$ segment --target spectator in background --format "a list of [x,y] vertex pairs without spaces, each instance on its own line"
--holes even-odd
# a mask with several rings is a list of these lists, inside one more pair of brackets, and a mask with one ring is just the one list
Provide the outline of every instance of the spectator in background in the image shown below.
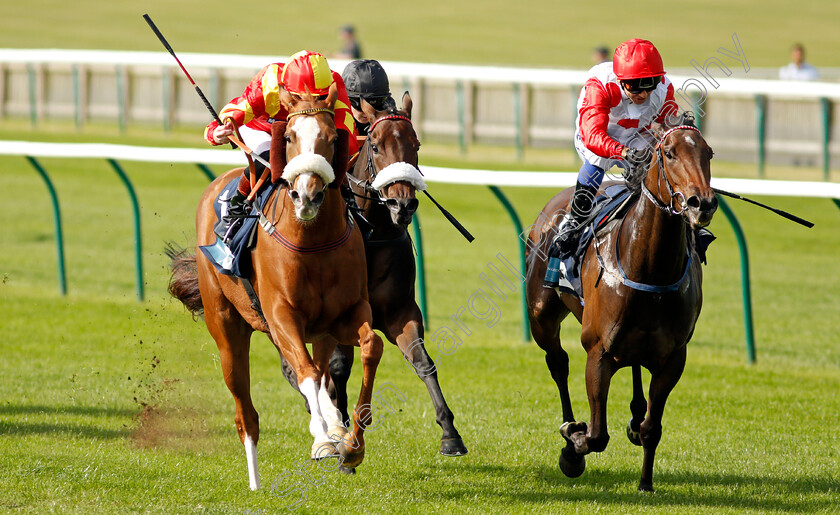
[[787,66],[780,68],[779,74],[779,78],[785,80],[804,80],[809,81],[818,80],[819,76],[817,69],[813,66],[805,62],[805,50],[802,44],[796,42],[791,49],[791,57],[792,61]]
[[340,37],[342,41],[342,48],[335,56],[336,58],[354,60],[361,58],[361,49],[355,37],[355,28],[351,25],[345,25],[340,30]]
[[599,46],[595,48],[594,47],[592,56],[593,64],[594,65],[600,64],[604,62],[611,61],[612,57],[607,47],[605,46]]

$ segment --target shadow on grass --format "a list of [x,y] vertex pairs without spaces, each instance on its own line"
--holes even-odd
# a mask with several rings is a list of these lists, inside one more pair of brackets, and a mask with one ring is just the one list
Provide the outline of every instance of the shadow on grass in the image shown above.
[[[654,494],[638,492],[637,487],[641,469],[608,470],[595,468],[587,469],[583,476],[574,479],[566,478],[557,467],[506,467],[495,465],[476,465],[465,467],[469,471],[489,477],[488,481],[473,486],[460,484],[428,494],[449,501],[464,501],[484,497],[494,497],[499,501],[521,506],[532,505],[536,508],[552,502],[581,502],[615,507],[620,510],[630,510],[637,506],[645,506],[685,510],[693,507],[708,508],[754,509],[764,512],[784,511],[788,512],[831,511],[837,508],[840,495],[837,480],[831,477],[798,476],[787,479],[762,475],[688,472],[654,472]],[[443,463],[436,471],[449,469],[454,474],[465,471],[462,465]],[[488,487],[488,483],[511,485],[504,489]],[[416,475],[428,477],[428,471]],[[519,479],[511,484],[511,477]]]

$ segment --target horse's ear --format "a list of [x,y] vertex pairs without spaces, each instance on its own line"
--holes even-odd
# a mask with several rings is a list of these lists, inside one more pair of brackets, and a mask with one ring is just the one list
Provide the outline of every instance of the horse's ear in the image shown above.
[[338,86],[334,81],[330,86],[328,94],[326,100],[326,102],[330,109],[333,109],[335,104],[338,97]]
[[668,128],[665,124],[660,123],[656,122],[653,122],[650,127],[650,132],[654,137],[656,141],[660,140]]
[[293,102],[293,97],[281,84],[279,92],[279,99],[282,105],[288,113],[292,111],[291,107]]
[[408,91],[405,91],[403,95],[402,100],[403,109],[406,113],[407,118],[411,119],[411,114],[413,103]]
[[376,119],[376,115],[377,111],[372,105],[363,98],[360,97],[360,106],[362,111],[367,117],[369,123],[372,123]]

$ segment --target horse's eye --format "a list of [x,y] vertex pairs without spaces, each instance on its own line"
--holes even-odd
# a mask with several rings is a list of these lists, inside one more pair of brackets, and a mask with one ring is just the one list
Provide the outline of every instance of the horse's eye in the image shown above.
[[674,157],[671,151],[669,150],[665,150],[664,153],[665,157],[669,159],[673,159]]
[[379,148],[378,147],[375,143],[371,143],[371,148],[374,153],[378,153],[379,152]]

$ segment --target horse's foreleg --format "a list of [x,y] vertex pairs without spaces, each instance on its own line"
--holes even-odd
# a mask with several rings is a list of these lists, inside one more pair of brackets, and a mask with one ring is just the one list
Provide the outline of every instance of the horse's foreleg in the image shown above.
[[644,459],[641,477],[638,489],[642,491],[653,491],[652,476],[656,448],[661,438],[662,430],[661,422],[664,412],[664,407],[669,395],[679,380],[684,369],[686,358],[686,347],[683,346],[673,352],[664,366],[657,373],[652,373],[649,396],[648,414],[640,427],[641,440],[644,451]]
[[586,386],[590,410],[590,423],[585,436],[578,434],[572,436],[578,454],[587,454],[591,452],[601,452],[606,448],[609,438],[607,423],[607,401],[611,378],[614,372],[613,363],[609,356],[604,355],[600,346],[595,346],[590,349],[587,356],[586,377]]
[[454,425],[454,416],[447,404],[440,387],[435,363],[430,357],[424,346],[422,316],[418,307],[414,304],[409,312],[388,325],[386,336],[399,347],[407,361],[412,365],[419,378],[425,383],[435,409],[437,423],[442,430],[440,453],[445,456],[461,456],[469,453],[461,437]]
[[[360,303],[351,317],[342,334],[336,335],[342,343],[353,345],[359,345],[363,370],[360,394],[353,415],[353,432],[344,437],[338,448],[345,467],[352,469],[358,466],[363,460],[365,451],[364,436],[364,429],[373,424],[373,413],[371,402],[375,374],[383,352],[383,344],[381,339],[373,330],[371,326],[372,315],[369,304],[365,301]],[[351,332],[352,328],[356,328],[355,334]]]
[[[280,352],[294,371],[298,381],[297,388],[306,399],[310,412],[309,430],[314,439],[310,454],[310,458],[317,459],[325,458],[335,454],[335,447],[327,432],[329,427],[323,413],[324,408],[335,410],[326,390],[326,379],[307,351],[303,337],[304,332],[300,322],[296,320],[293,313],[283,312],[272,313],[269,321],[272,342],[279,347]],[[322,398],[326,398],[328,404],[322,408]],[[326,357],[332,351],[331,347],[327,352]],[[315,345],[315,350],[320,347]],[[318,356],[324,361],[324,357]]]
[[347,432],[342,414],[336,406],[335,401],[335,387],[332,383],[330,368],[331,358],[337,351],[338,341],[330,336],[326,336],[317,340],[313,344],[313,359],[317,367],[322,373],[322,379],[318,394],[318,399],[321,413],[327,425],[327,433],[331,440],[335,442],[341,441]]
[[347,410],[348,406],[347,385],[350,376],[354,358],[354,348],[342,345],[338,345],[330,357],[329,366],[332,388],[330,392],[331,397],[333,397],[335,402],[336,408],[340,411],[345,427],[349,426],[350,418]]
[[633,445],[641,446],[640,426],[645,417],[647,409],[647,402],[644,396],[641,373],[641,367],[638,365],[632,365],[632,383],[633,387],[632,396],[630,407],[632,417],[628,423],[626,430],[628,438]]

